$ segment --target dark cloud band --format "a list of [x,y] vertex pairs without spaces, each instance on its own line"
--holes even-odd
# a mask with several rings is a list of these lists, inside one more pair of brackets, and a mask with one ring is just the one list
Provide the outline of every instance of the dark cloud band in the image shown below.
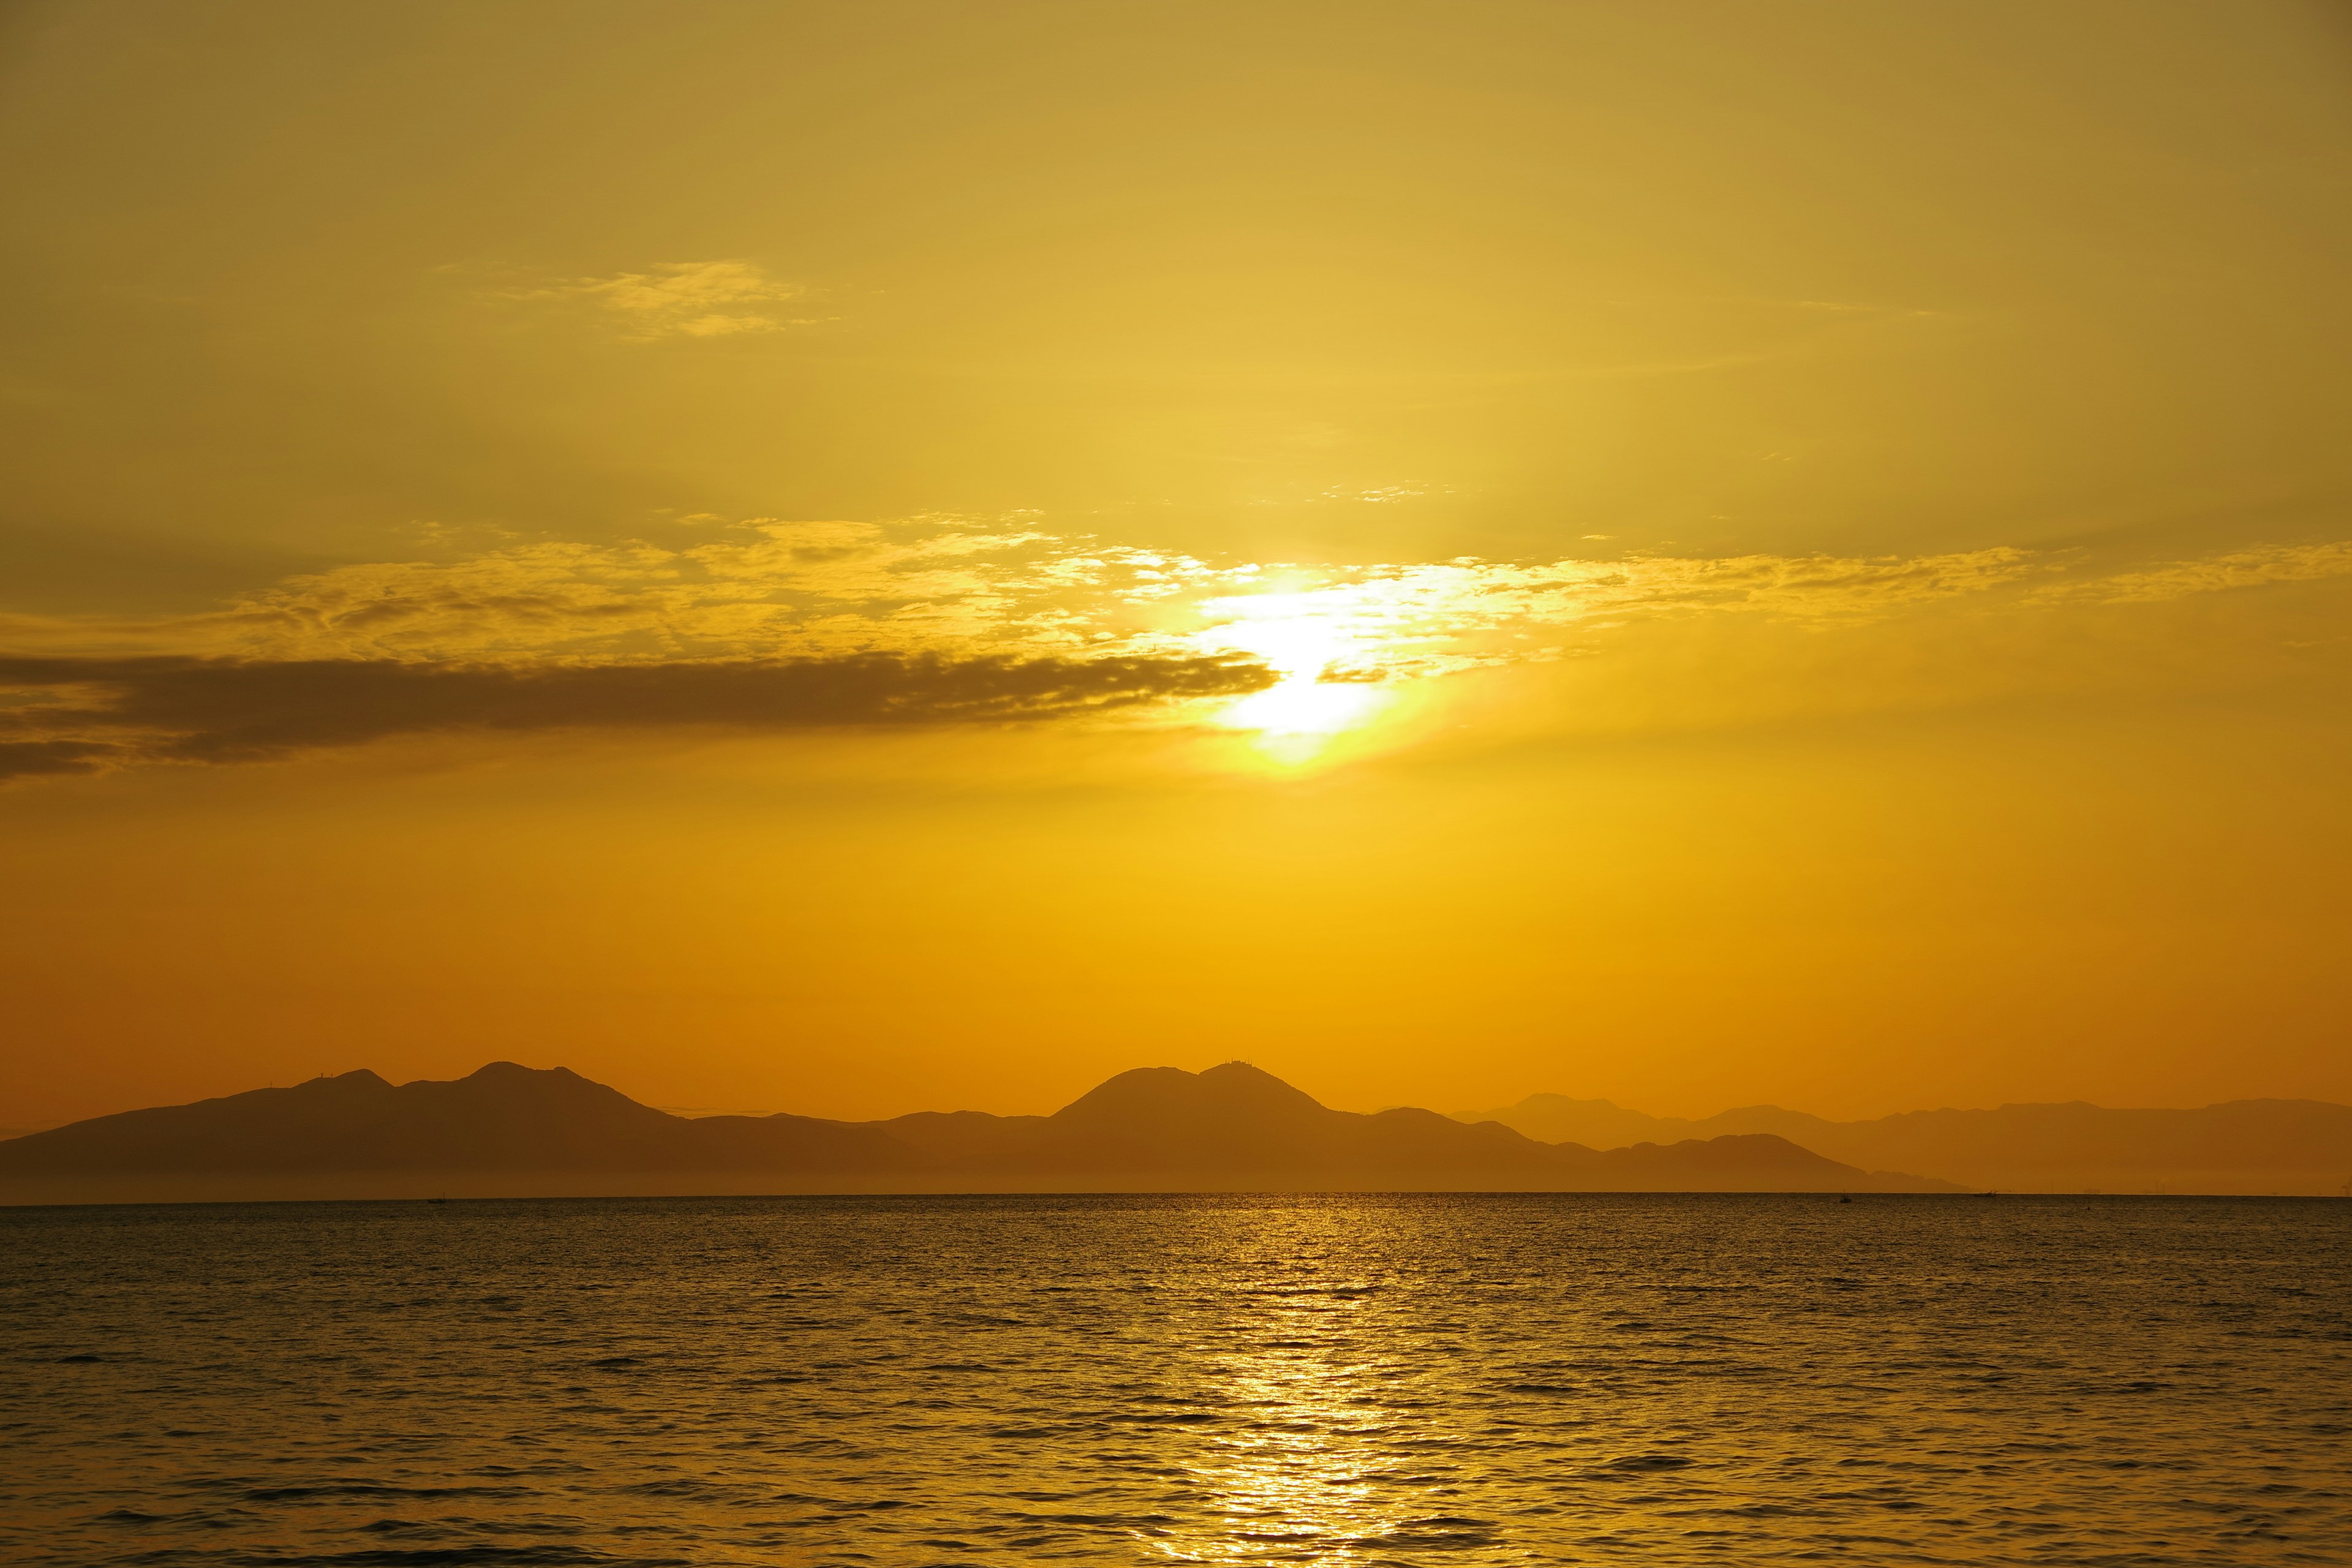
[[1062,718],[1170,700],[1244,694],[1269,687],[1276,678],[1264,665],[1235,658],[1061,659],[870,655],[775,660],[568,667],[467,666],[375,660],[248,661],[178,657],[120,658],[0,658],[0,686],[21,699],[0,711],[0,777],[84,772],[136,762],[231,763],[425,732],[697,726],[761,731],[1020,721]]

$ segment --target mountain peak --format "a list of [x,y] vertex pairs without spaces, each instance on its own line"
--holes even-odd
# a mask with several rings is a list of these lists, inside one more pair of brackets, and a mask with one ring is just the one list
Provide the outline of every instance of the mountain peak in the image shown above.
[[1286,1081],[1246,1062],[1237,1059],[1213,1066],[1196,1076],[1200,1082],[1226,1099],[1251,1098],[1291,1103],[1300,1102],[1322,1110],[1320,1102]]
[[1172,1068],[1137,1068],[1118,1074],[1056,1112],[1054,1120],[1075,1121],[1234,1114],[1299,1116],[1320,1112],[1325,1109],[1311,1097],[1260,1068],[1233,1060],[1197,1074]]
[[487,1063],[459,1081],[477,1079],[500,1080],[551,1079],[574,1079],[580,1077],[566,1068],[559,1067],[544,1069],[534,1069],[509,1060],[500,1059]]
[[389,1090],[394,1087],[373,1069],[362,1068],[338,1074],[322,1074],[295,1087],[314,1093],[373,1092]]

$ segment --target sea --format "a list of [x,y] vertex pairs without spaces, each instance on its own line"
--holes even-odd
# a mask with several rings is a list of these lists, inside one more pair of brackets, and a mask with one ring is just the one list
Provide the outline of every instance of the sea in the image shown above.
[[404,1565],[1507,1564],[2352,1564],[2352,1202],[2316,1199],[1853,1195],[1311,1194],[616,1199],[12,1208],[0,1215],[0,1560],[12,1564]]

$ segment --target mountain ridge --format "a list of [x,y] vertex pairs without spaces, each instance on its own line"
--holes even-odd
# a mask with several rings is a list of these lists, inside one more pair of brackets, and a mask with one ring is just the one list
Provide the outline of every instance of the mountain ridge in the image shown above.
[[1534,1140],[1497,1122],[1472,1125],[1416,1107],[1367,1114],[1335,1110],[1248,1063],[1229,1062],[1199,1073],[1157,1067],[1119,1073],[1047,1117],[931,1111],[861,1123],[793,1115],[676,1117],[562,1068],[534,1069],[501,1060],[462,1079],[394,1084],[365,1068],[294,1085],[100,1117],[0,1142],[0,1201],[17,1203],[341,1196],[682,1194],[688,1192],[943,1192],[1335,1190],[1663,1191],[1951,1191],[1951,1184],[1847,1167],[1769,1132],[1604,1151]]
[[1568,1140],[1600,1148],[1664,1137],[1700,1139],[1746,1132],[1770,1132],[1845,1163],[1901,1168],[1971,1186],[2009,1191],[2270,1193],[2337,1194],[2352,1177],[2352,1108],[2321,1100],[2261,1098],[2224,1101],[2196,1109],[2111,1109],[2085,1101],[2008,1103],[1996,1108],[1919,1110],[1843,1122],[1771,1105],[1740,1107],[1702,1119],[1655,1117],[1603,1100],[1538,1093],[1499,1110],[1454,1113],[1465,1123],[1499,1122],[1537,1140]]

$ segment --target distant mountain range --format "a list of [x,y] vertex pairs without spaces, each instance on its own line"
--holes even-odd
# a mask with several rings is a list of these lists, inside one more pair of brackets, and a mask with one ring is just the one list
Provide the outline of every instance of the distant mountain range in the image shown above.
[[1265,1072],[1235,1061],[1196,1074],[1162,1067],[1123,1072],[1049,1117],[925,1112],[881,1121],[847,1122],[790,1115],[680,1118],[561,1068],[538,1070],[499,1061],[459,1080],[393,1084],[367,1069],[184,1105],[121,1112],[0,1142],[0,1202],[26,1203],[277,1198],[817,1192],[1419,1190],[1877,1192],[1955,1191],[1952,1184],[1849,1167],[1765,1131],[1599,1151],[1409,1108],[1361,1114],[1333,1110]]
[[1974,1188],[2011,1191],[2336,1194],[2352,1179],[2352,1107],[2306,1100],[2246,1100],[2191,1110],[2111,1110],[2083,1102],[2006,1105],[1993,1110],[1937,1110],[1843,1123],[1772,1106],[1747,1107],[1698,1121],[1649,1116],[1606,1101],[1539,1093],[1504,1109],[1456,1114],[1465,1124],[1503,1124],[1539,1141],[1567,1141],[1603,1150],[1651,1142],[1769,1133],[1783,1137],[1835,1161],[1925,1173]]

